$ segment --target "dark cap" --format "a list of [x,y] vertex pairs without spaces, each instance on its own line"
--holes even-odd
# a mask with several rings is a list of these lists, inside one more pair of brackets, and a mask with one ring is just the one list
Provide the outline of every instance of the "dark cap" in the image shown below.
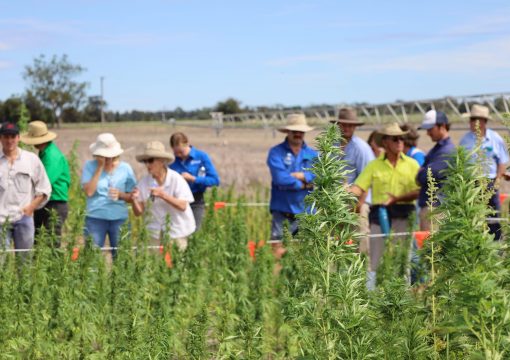
[[0,130],[0,135],[18,135],[20,132],[18,126],[14,123],[8,122],[4,122],[1,127]]

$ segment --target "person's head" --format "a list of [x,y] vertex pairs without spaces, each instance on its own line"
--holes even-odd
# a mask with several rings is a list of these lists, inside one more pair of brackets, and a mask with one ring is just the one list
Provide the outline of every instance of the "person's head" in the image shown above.
[[338,118],[329,122],[336,123],[340,129],[342,134],[343,139],[347,142],[349,142],[353,135],[357,126],[361,126],[365,123],[357,119],[356,110],[350,107],[340,108]]
[[477,125],[481,133],[485,135],[488,120],[490,120],[490,112],[488,107],[482,105],[474,104],[471,109],[469,114],[470,124],[470,129],[472,132],[476,132]]
[[407,133],[407,131],[402,131],[398,123],[392,123],[385,126],[378,131],[376,135],[376,142],[381,145],[385,150],[388,155],[396,156],[404,150],[404,137]]
[[124,152],[120,144],[116,139],[114,135],[110,133],[102,133],[97,136],[96,142],[92,143],[89,147],[95,159],[100,158],[105,158],[105,169],[108,171],[115,165],[119,162],[119,156]]
[[184,133],[180,132],[175,132],[177,133],[172,134],[170,138],[170,146],[175,156],[176,157],[182,159],[186,159],[189,155],[191,149],[188,138]]
[[136,160],[145,164],[148,172],[151,176],[156,176],[160,174],[166,170],[169,164],[173,163],[175,156],[171,153],[166,151],[163,143],[156,141],[151,141],[146,144],[142,153],[136,155]]
[[402,130],[407,132],[407,133],[404,137],[404,152],[406,152],[410,149],[417,146],[419,135],[414,126],[408,123],[406,123],[399,126]]
[[384,150],[376,141],[376,136],[377,132],[378,131],[374,130],[369,135],[367,142],[371,148],[373,152],[375,157],[378,157]]
[[32,145],[36,148],[41,151],[52,141],[57,137],[57,134],[48,130],[47,125],[42,121],[37,120],[29,123],[27,133],[21,134],[20,137],[20,141],[28,145]]
[[2,146],[2,151],[7,154],[9,154],[16,150],[18,146],[20,140],[19,129],[15,123],[7,122],[3,123],[0,129],[0,142]]
[[429,110],[425,115],[422,123],[419,128],[427,131],[427,135],[430,137],[433,142],[437,142],[448,137],[448,133],[450,128],[450,124],[446,114],[440,111],[433,110]]
[[304,137],[306,132],[313,130],[313,128],[307,125],[306,118],[304,114],[288,114],[287,117],[287,121],[285,126],[278,128],[278,131],[282,132],[287,134],[287,140],[291,146],[301,146],[304,142]]

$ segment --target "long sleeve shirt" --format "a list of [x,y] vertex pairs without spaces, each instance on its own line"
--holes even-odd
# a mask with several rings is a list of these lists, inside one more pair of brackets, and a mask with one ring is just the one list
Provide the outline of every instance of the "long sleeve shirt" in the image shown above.
[[430,168],[433,176],[438,188],[441,188],[442,182],[445,178],[443,170],[447,168],[447,163],[449,159],[455,151],[455,146],[449,137],[448,138],[438,141],[434,147],[429,152],[426,156],[423,166],[420,169],[417,176],[417,183],[421,186],[418,200],[418,204],[421,208],[427,206],[428,199],[427,190],[428,192],[427,169]]
[[[192,146],[191,147],[188,157],[184,159],[177,158],[173,163],[169,165],[169,168],[180,174],[187,172],[195,177],[195,181],[188,183],[192,193],[200,193],[205,191],[208,187],[217,186],[221,183],[217,172],[210,158],[206,152],[199,150]],[[200,170],[203,166],[205,172],[200,175]]]
[[8,158],[0,151],[0,224],[4,224],[7,220],[12,223],[21,219],[23,215],[23,208],[30,204],[36,195],[46,195],[46,200],[38,206],[40,208],[47,202],[51,194],[51,185],[43,165],[38,156],[33,153],[17,148],[18,156],[11,165]]
[[71,180],[69,167],[67,160],[57,146],[51,141],[39,154],[39,158],[43,164],[51,184],[52,190],[50,201],[68,201],[68,192]]
[[[485,153],[486,158],[484,165],[486,176],[491,179],[496,178],[498,173],[498,166],[501,164],[505,164],[509,162],[509,156],[505,141],[503,139],[499,134],[491,129],[486,129],[486,133],[481,142],[481,147]],[[477,144],[477,139],[476,134],[470,131],[471,132],[466,133],[461,140],[459,145],[469,150],[473,150]]]
[[275,211],[279,211],[294,214],[303,213],[305,209],[304,198],[310,191],[303,188],[304,183],[291,175],[292,172],[303,172],[304,174],[306,183],[311,183],[316,176],[309,170],[318,153],[304,142],[298,155],[294,155],[286,139],[284,142],[271,148],[268,155],[267,162],[272,177],[271,191],[270,210]]

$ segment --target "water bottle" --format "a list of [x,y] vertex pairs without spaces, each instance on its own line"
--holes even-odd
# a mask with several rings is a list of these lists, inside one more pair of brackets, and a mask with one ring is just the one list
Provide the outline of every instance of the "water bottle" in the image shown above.
[[285,157],[284,160],[284,164],[288,166],[292,165],[293,159],[292,154],[289,152],[288,152]]
[[[153,188],[158,187],[158,183],[157,182],[153,177],[152,180],[150,188]],[[151,191],[150,199],[153,203],[155,199],[155,197]]]
[[108,192],[109,198],[113,201],[117,201],[118,199],[118,192],[116,191],[114,192],[112,191],[116,189],[115,188],[112,174],[107,177],[108,183]]
[[198,177],[205,177],[206,175],[206,170],[204,166],[201,166],[198,172]]
[[386,207],[381,205],[378,209],[378,217],[381,230],[383,234],[389,235],[390,231],[390,226],[388,212]]

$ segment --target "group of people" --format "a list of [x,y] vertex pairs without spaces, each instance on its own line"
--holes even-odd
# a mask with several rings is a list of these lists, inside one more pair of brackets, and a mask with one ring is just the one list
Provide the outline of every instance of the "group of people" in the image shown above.
[[[171,153],[166,150],[164,144],[158,141],[148,142],[141,153],[136,155],[136,160],[146,165],[147,174],[138,181],[132,168],[127,162],[121,161],[120,156],[125,151],[112,133],[99,134],[95,142],[89,146],[93,158],[84,164],[81,179],[81,185],[86,197],[86,211],[84,237],[102,248],[108,235],[113,257],[119,241],[120,230],[128,218],[128,208],[130,204],[136,217],[145,214],[151,245],[160,245],[163,238],[167,238],[183,250],[187,248],[187,238],[200,227],[204,213],[204,193],[208,187],[219,185],[219,177],[207,153],[192,146],[184,133],[176,132],[170,138]],[[44,228],[54,235],[54,246],[59,247],[63,225],[68,215],[68,194],[71,181],[69,166],[65,157],[54,142],[57,134],[49,130],[43,121],[33,121],[28,124],[28,131],[22,134],[15,123],[4,123],[0,129],[0,141],[2,148],[0,156],[0,224],[2,228],[0,238],[4,246],[9,246],[12,240],[16,249],[32,249],[37,233]],[[38,150],[38,155],[21,147],[20,143],[33,146]]]
[[[159,141],[148,142],[135,159],[146,166],[147,174],[138,181],[130,164],[119,160],[124,149],[112,133],[101,133],[90,147],[92,158],[84,164],[81,179],[81,185],[86,196],[85,237],[102,248],[108,235],[111,247],[117,248],[121,229],[128,219],[128,205],[136,216],[146,214],[146,224],[153,245],[159,245],[165,235],[183,251],[187,246],[187,238],[200,227],[204,214],[204,193],[208,187],[219,185],[219,176],[209,156],[192,145],[184,133],[178,132],[171,135],[169,142],[171,152]],[[418,130],[424,130],[436,145],[426,154],[417,148],[418,132],[409,124],[391,123],[372,133],[367,142],[355,135],[357,127],[364,125],[353,108],[342,108],[333,122],[337,124],[342,134],[340,146],[348,171],[344,185],[359,198],[356,208],[360,215],[359,231],[362,235],[359,246],[361,251],[369,256],[369,278],[374,279],[384,248],[384,241],[380,238],[369,238],[368,233],[406,232],[411,217],[418,212],[420,230],[430,230],[429,178],[429,171],[440,190],[445,175],[443,171],[456,148],[449,135],[450,123],[445,113],[434,110],[427,111]],[[33,246],[35,233],[44,227],[55,234],[55,246],[60,246],[59,241],[68,211],[68,192],[71,179],[67,160],[54,142],[57,135],[49,130],[43,121],[34,121],[28,124],[28,131],[22,135],[15,123],[4,123],[0,129],[0,215],[1,235],[7,247],[12,239],[16,249],[28,249]],[[313,189],[314,174],[310,170],[319,153],[305,143],[305,134],[312,130],[303,114],[289,114],[285,125],[277,130],[286,134],[284,141],[270,149],[267,159],[271,177],[271,239],[281,239],[285,222],[289,222],[289,231],[294,234],[298,231],[298,214],[305,211],[304,197]],[[489,108],[474,104],[469,114],[470,130],[461,140],[459,145],[471,150],[480,144],[485,154],[485,168],[490,187],[496,189],[489,203],[496,213],[500,210],[498,187],[499,178],[504,177],[509,157],[505,142],[497,133],[486,126],[490,118]],[[488,225],[496,240],[501,237],[501,225],[493,221]],[[36,147],[39,156],[20,147],[19,142]],[[431,206],[438,206],[437,198]]]
[[[377,269],[384,251],[384,239],[374,237],[369,239],[367,234],[375,234],[407,231],[410,220],[418,210],[420,230],[430,230],[428,176],[430,171],[439,190],[445,178],[444,170],[456,148],[449,135],[450,123],[445,113],[434,110],[427,111],[418,130],[424,130],[435,145],[427,154],[417,148],[418,132],[410,125],[388,124],[371,134],[367,142],[355,135],[356,128],[363,125],[353,108],[341,108],[334,122],[340,128],[342,136],[340,147],[349,172],[346,177],[347,188],[358,197],[357,210],[360,214],[359,230],[362,235],[359,246],[361,252],[369,255],[369,282],[374,283]],[[304,198],[311,189],[313,174],[308,170],[317,153],[304,142],[305,133],[313,129],[307,125],[305,115],[288,115],[287,125],[278,130],[287,134],[284,142],[271,149],[267,161],[272,177],[272,184],[270,208],[272,215],[272,239],[282,238],[283,221],[288,221],[291,233],[299,230],[296,215],[305,211]],[[490,118],[489,108],[481,105],[473,105],[469,114],[470,129],[461,140],[459,145],[471,151],[479,144],[486,157],[485,175],[494,191],[489,203],[497,215],[500,207],[497,182],[504,176],[509,158],[507,147],[500,135],[486,126]],[[501,225],[497,222],[491,222],[488,227],[498,241],[501,236]],[[439,200],[435,199],[431,205],[436,207]]]

